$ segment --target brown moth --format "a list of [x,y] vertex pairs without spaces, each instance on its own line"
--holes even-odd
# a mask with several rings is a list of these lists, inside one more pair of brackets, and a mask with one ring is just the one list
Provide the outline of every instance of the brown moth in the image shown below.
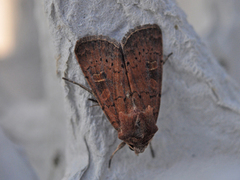
[[123,141],[113,153],[109,162],[109,167],[114,154],[126,144],[137,154],[142,153],[151,141],[158,128],[156,124],[160,106],[162,79],[163,64],[164,64],[163,58],[162,35],[161,30],[157,24],[152,25],[147,25],[139,26],[129,31],[122,40],[121,44],[116,41],[105,36],[89,36],[79,39],[76,43],[74,51],[79,64],[92,90],[90,90],[79,84],[65,78],[63,79],[77,84],[91,93],[95,96],[97,100],[91,100],[97,102],[101,107],[111,124],[118,132],[118,138]]

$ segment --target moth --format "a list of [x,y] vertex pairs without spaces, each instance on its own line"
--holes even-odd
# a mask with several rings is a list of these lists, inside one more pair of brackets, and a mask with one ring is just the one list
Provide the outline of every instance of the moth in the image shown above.
[[163,59],[162,32],[158,25],[154,24],[153,25],[147,24],[148,25],[139,26],[129,31],[124,37],[120,43],[106,36],[89,36],[79,39],[76,43],[74,53],[75,51],[76,58],[91,89],[89,89],[84,86],[66,78],[63,79],[78,85],[86,90],[95,96],[96,100],[89,99],[99,104],[112,125],[118,131],[118,137],[122,142],[113,153],[109,161],[109,168],[114,154],[126,144],[137,154],[144,152],[145,148],[149,145],[154,135],[159,130],[156,124],[159,112],[161,96],[162,79],[163,65],[165,61]]

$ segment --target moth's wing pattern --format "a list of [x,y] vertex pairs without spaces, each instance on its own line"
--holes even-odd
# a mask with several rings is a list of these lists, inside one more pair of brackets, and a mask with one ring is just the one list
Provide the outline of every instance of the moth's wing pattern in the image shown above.
[[88,36],[78,40],[75,47],[75,53],[76,57],[85,76],[90,86],[100,105],[104,111],[109,120],[115,129],[119,130],[119,126],[118,111],[127,112],[127,109],[130,108],[131,104],[129,97],[130,91],[128,80],[126,75],[126,71],[123,59],[122,50],[120,44],[114,40],[104,36]]
[[147,109],[148,105],[154,108],[153,111],[156,122],[160,106],[161,90],[162,76],[162,65],[163,67],[162,54],[163,51],[162,46],[162,35],[161,30],[158,25],[145,25],[143,26],[139,26],[134,29],[129,31],[123,39],[122,43],[124,58],[126,68],[133,100],[137,108],[141,110]]

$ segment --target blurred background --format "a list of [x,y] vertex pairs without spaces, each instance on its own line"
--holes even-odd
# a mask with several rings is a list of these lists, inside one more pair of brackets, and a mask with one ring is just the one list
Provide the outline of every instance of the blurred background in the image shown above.
[[[49,33],[42,4],[38,1],[26,0],[0,0],[0,180],[23,179],[58,180],[64,175],[65,161],[65,151],[66,135],[65,120],[67,119],[64,112],[64,97],[60,78],[57,78],[56,66],[58,58],[54,53],[54,46],[51,41],[51,36]],[[177,2],[186,14],[189,22],[209,49],[215,56],[224,69],[228,72],[237,83],[240,83],[240,60],[239,62],[240,53],[239,49],[240,45],[240,1],[236,0],[177,0]]]
[[64,106],[62,88],[60,85],[60,80],[56,75],[56,59],[54,56],[54,47],[51,43],[51,37],[48,33],[48,29],[43,12],[41,1],[23,0],[0,0],[0,136],[0,175],[1,180],[23,179],[60,180],[64,173],[65,137],[66,135]]

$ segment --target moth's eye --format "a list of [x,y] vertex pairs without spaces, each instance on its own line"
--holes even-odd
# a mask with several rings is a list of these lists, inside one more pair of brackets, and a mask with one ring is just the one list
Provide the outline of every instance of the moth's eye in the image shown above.
[[129,149],[133,151],[134,151],[134,149],[133,145],[130,145],[129,143]]

